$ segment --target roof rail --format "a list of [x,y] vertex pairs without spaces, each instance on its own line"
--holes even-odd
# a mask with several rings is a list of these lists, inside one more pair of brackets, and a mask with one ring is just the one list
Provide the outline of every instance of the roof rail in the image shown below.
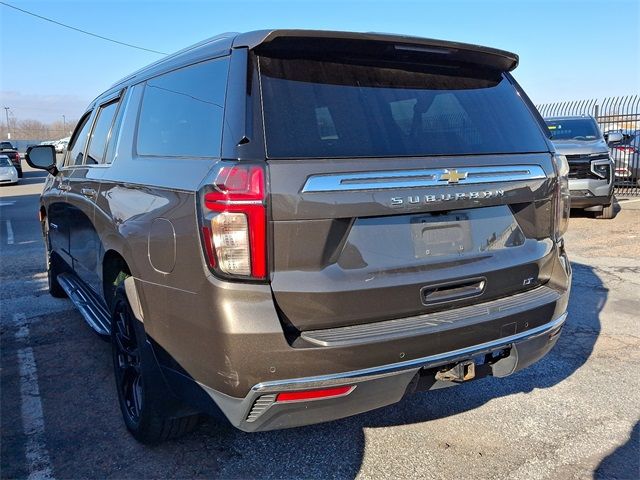
[[215,42],[236,37],[239,34],[236,32],[226,32],[204,40],[203,40],[178,51],[168,55],[138,70],[114,83],[110,88],[114,88],[121,84],[126,82],[146,71],[158,66],[194,49],[202,47]]

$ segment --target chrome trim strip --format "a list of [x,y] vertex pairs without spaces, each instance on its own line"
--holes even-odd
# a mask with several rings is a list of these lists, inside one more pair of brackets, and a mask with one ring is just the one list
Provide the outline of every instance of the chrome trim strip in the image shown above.
[[568,311],[553,320],[542,325],[523,332],[489,342],[460,349],[417,359],[359,370],[318,376],[263,382],[252,387],[252,392],[256,392],[300,384],[330,382],[338,380],[346,380],[375,375],[382,375],[417,368],[433,366],[458,359],[476,355],[480,353],[505,347],[510,344],[530,339],[553,331],[560,328],[566,320]]
[[[538,165],[514,165],[510,166],[495,166],[467,167],[458,169],[426,169],[348,173],[322,174],[309,176],[300,193],[311,193],[345,191],[374,190],[427,187],[454,185],[465,185],[522,181],[527,181],[547,178],[544,170]],[[468,176],[456,182],[448,183],[442,176],[448,174],[450,170],[455,170]]]

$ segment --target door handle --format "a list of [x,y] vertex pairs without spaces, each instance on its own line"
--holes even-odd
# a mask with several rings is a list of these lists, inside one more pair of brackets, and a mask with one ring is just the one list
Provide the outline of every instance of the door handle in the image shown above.
[[98,192],[94,189],[90,188],[82,188],[81,191],[81,193],[83,196],[92,198],[96,197],[97,193]]
[[421,289],[421,298],[423,305],[427,306],[433,304],[465,299],[481,295],[485,292],[486,278],[475,278],[461,281],[450,282],[426,286]]

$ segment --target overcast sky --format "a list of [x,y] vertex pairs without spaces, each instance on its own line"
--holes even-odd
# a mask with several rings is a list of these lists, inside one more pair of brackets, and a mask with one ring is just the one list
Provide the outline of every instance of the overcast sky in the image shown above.
[[[162,52],[172,52],[224,31],[243,31],[267,28],[303,28],[390,32],[481,44],[516,52],[520,55],[520,66],[513,73],[535,103],[635,94],[640,91],[640,0],[466,1],[352,1],[348,0],[228,2],[204,1],[36,1],[6,0],[13,5],[93,33]],[[33,118],[43,121],[78,118],[91,100],[120,78],[163,56],[108,42],[66,29],[0,5],[0,106],[9,106],[15,119]]]

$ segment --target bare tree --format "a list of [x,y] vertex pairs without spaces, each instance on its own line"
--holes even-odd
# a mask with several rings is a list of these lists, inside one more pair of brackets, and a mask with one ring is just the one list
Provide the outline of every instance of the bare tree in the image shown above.
[[[13,118],[10,118],[10,128],[11,138],[17,140],[31,140],[36,141],[55,140],[68,137],[74,129],[78,120],[69,120],[64,123],[61,121],[56,121],[46,124],[37,120],[31,119],[26,119],[17,121]],[[0,125],[0,139],[7,139],[7,125],[4,123]]]

